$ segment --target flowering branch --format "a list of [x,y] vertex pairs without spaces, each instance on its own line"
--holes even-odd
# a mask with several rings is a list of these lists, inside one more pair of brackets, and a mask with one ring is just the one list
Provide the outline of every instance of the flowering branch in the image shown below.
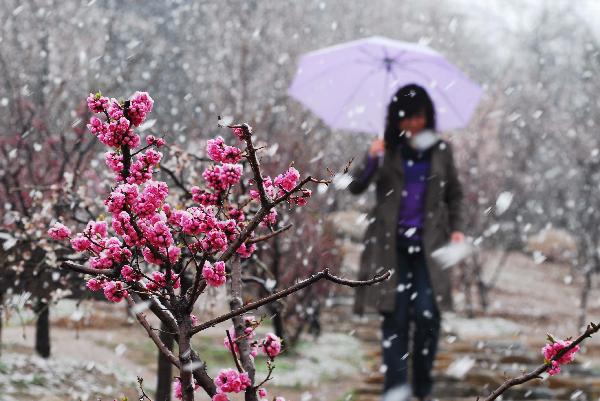
[[[231,126],[233,132],[246,146],[245,150],[224,144],[224,138],[218,137],[207,142],[207,154],[213,163],[202,174],[207,187],[193,186],[188,190],[181,179],[168,168],[162,168],[180,190],[179,198],[173,199],[167,183],[153,179],[163,155],[157,150],[166,144],[164,140],[151,135],[146,137],[146,146],[139,148],[141,139],[134,131],[152,110],[153,101],[146,92],[136,92],[131,99],[123,102],[92,94],[87,99],[89,109],[105,118],[92,117],[87,127],[98,139],[113,150],[105,154],[106,165],[115,173],[115,184],[104,202],[110,217],[111,233],[107,221],[89,221],[83,231],[72,236],[69,228],[57,222],[47,232],[53,240],[70,240],[72,249],[86,256],[89,267],[65,260],[60,267],[92,276],[85,285],[92,291],[103,291],[106,298],[114,303],[125,300],[134,311],[137,319],[160,351],[180,372],[174,384],[176,398],[193,401],[195,390],[201,386],[214,401],[227,401],[227,393],[246,391],[246,401],[257,401],[257,387],[253,386],[255,373],[254,358],[260,348],[269,358],[270,364],[281,351],[281,339],[270,332],[260,341],[254,339],[254,330],[261,323],[243,314],[307,287],[322,279],[346,286],[372,285],[387,279],[391,273],[387,272],[366,281],[347,280],[333,275],[326,269],[288,288],[246,305],[242,301],[243,279],[240,258],[250,258],[257,249],[256,244],[272,238],[290,229],[291,225],[272,231],[277,219],[276,207],[284,202],[291,205],[304,206],[312,194],[305,186],[310,183],[330,183],[309,176],[301,180],[299,172],[291,166],[273,179],[262,174],[250,127],[246,124]],[[222,369],[214,380],[206,373],[206,364],[194,350],[191,343],[192,336],[207,328],[231,319],[234,329],[228,331],[224,344],[232,353],[238,369]],[[230,279],[230,312],[207,322],[201,322],[192,314],[194,305],[207,286],[222,287]],[[140,310],[149,308],[173,335],[178,345],[177,356],[166,347]],[[243,157],[247,160],[253,175],[249,197],[244,196],[247,187],[242,179],[244,171]],[[180,280],[193,274],[193,284],[186,290],[180,289]],[[255,233],[261,228],[271,228],[271,232],[261,235]],[[258,204],[258,210],[248,206],[253,202]],[[265,389],[258,389],[259,394],[266,393]],[[228,276],[226,262],[231,269]]]
[[563,348],[546,362],[530,372],[506,381],[489,395],[484,401],[492,401],[499,397],[503,393],[511,387],[522,384],[533,379],[543,379],[540,375],[553,367],[552,362],[560,360],[561,358],[574,350],[578,349],[578,345],[587,338],[591,338],[591,336],[600,330],[600,325],[592,323],[590,323],[587,327],[585,332],[579,336],[576,340]]

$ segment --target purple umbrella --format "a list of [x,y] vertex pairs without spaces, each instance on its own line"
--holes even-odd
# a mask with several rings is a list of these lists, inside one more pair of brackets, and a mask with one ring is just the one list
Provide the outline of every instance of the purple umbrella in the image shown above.
[[379,37],[371,37],[341,44],[308,53],[302,56],[297,73],[288,93],[301,102],[322,118],[331,128],[365,132],[378,135],[383,133],[387,106],[397,89],[409,83],[421,85],[428,91],[435,105],[437,117],[437,129],[441,131],[465,127],[468,123],[482,94],[482,89],[451,64],[440,54],[428,47]]

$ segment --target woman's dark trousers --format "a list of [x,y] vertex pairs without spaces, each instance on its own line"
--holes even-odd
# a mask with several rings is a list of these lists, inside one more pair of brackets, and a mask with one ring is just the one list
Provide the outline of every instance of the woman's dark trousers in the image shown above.
[[[433,382],[431,373],[436,355],[440,324],[440,314],[437,308],[428,273],[425,256],[422,245],[418,243],[412,243],[399,242],[397,249],[398,257],[398,265],[396,270],[398,285],[396,295],[396,310],[392,313],[383,313],[384,318],[382,326],[383,335],[382,342],[384,364],[386,364],[384,391],[407,383],[408,358],[412,356],[412,386],[413,394],[419,398],[424,398],[431,393]],[[414,324],[412,355],[408,355],[409,349],[409,327],[412,320]]]

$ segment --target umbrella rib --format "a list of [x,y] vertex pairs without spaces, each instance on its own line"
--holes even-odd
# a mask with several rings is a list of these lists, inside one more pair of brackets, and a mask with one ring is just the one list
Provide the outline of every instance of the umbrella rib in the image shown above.
[[[446,100],[446,102],[463,123],[465,123],[465,119],[449,100],[445,94],[441,91],[436,88],[432,88],[435,90]],[[427,80],[431,80],[431,78],[420,72],[409,68],[404,67],[403,69],[409,71],[410,71],[422,77]]]
[[366,78],[378,69],[376,68],[367,72],[364,76],[360,83],[348,97],[344,103],[342,105],[336,116],[332,119],[333,124],[332,125],[336,123],[339,118],[342,112],[348,103],[355,97],[359,90],[360,90],[367,80]]

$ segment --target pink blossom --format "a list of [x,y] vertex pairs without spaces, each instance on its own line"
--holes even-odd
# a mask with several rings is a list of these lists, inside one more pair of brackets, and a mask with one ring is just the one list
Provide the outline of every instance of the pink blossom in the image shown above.
[[93,135],[97,136],[102,135],[106,135],[108,132],[108,124],[107,124],[103,122],[99,119],[97,117],[93,116],[94,117],[91,117],[89,122],[87,125],[87,127]]
[[221,191],[227,190],[231,186],[237,184],[241,178],[243,169],[241,164],[232,164],[226,163],[221,165],[213,166],[205,170],[202,175],[207,182],[207,185],[214,190]]
[[232,130],[233,134],[238,137],[238,139],[243,141],[245,138],[245,134],[244,130],[240,127],[233,127]]
[[115,188],[104,202],[107,207],[108,212],[112,213],[113,215],[121,212],[125,209],[125,205],[132,205],[136,201],[138,194],[138,188],[136,185],[128,184],[121,184]]
[[238,148],[231,146],[225,145],[223,138],[219,136],[219,137],[207,141],[207,153],[212,160],[216,162],[227,163],[237,163],[241,158],[242,151]]
[[146,241],[145,238],[140,238],[137,232],[134,228],[131,223],[131,217],[127,212],[123,211],[113,216],[112,226],[115,231],[118,235],[121,235],[125,242],[129,246],[144,245]]
[[127,261],[131,258],[132,254],[131,250],[123,246],[120,240],[116,237],[111,237],[106,241],[105,245],[105,249],[102,254],[112,260],[115,264],[119,264],[123,263]]
[[261,348],[264,353],[271,358],[275,358],[281,351],[281,339],[273,333],[268,333],[264,339],[261,343]]
[[151,146],[153,145],[159,148],[165,145],[166,141],[162,138],[156,138],[156,137],[152,135],[148,135],[150,136],[146,137],[146,141],[147,145]]
[[[245,328],[244,329],[244,335],[248,342],[250,346],[250,356],[253,358],[258,355],[258,344],[254,339],[254,331],[257,323],[254,316],[245,316],[244,319]],[[223,343],[226,348],[231,351],[231,343],[229,340],[229,335],[233,344],[233,351],[239,354],[238,346],[236,338],[236,334],[234,326],[232,326],[226,331],[230,334],[224,337]]]
[[207,284],[211,286],[216,287],[223,285],[226,281],[225,262],[219,261],[212,265],[208,262],[206,262],[202,270],[202,277],[206,280]]
[[141,225],[148,242],[158,248],[167,248],[173,245],[174,241],[173,237],[169,228],[165,222],[159,220],[152,224],[145,225],[147,224]]
[[224,393],[217,393],[212,397],[212,401],[229,401],[229,400],[226,394]]
[[197,326],[199,324],[199,320],[197,316],[193,314],[190,314],[190,317],[192,322],[192,326]]
[[125,280],[125,281],[130,282],[134,282],[139,280],[143,277],[142,274],[136,271],[129,265],[124,265],[121,270],[121,274]]
[[72,239],[71,240],[71,244],[73,249],[79,252],[83,252],[87,250],[91,247],[92,244],[90,240],[82,234],[80,232],[77,236]]
[[267,390],[264,388],[259,388],[258,391],[258,396],[261,398],[266,398],[267,396]]
[[207,206],[216,205],[219,199],[219,192],[215,193],[210,193],[196,186],[191,187],[192,199],[196,202],[202,205]]
[[119,147],[122,145],[126,145],[132,148],[134,148],[139,145],[140,137],[131,130],[129,120],[123,117],[121,117],[107,124],[103,122],[96,117],[92,117],[87,127],[101,142],[110,147]]
[[151,179],[152,177],[154,167],[159,163],[162,158],[162,153],[152,149],[148,149],[137,157],[136,161],[132,163],[127,181],[129,184],[141,184]]
[[183,398],[182,389],[182,384],[180,378],[176,378],[173,382],[172,385],[173,389],[173,393],[174,397],[178,399],[182,399]]
[[58,222],[56,222],[47,232],[47,233],[51,239],[58,240],[63,240],[68,238],[71,234],[71,230],[64,225]]
[[298,206],[303,206],[307,205],[308,201],[308,197],[309,199],[312,194],[312,191],[307,189],[302,189],[301,194],[302,195],[297,196],[293,196],[288,199],[289,203],[294,204]]
[[293,167],[289,167],[286,172],[277,176],[274,181],[275,185],[288,192],[292,191],[298,183],[300,176],[299,172]]
[[87,104],[90,111],[94,113],[101,113],[105,110],[109,103],[109,99],[100,95],[100,93],[96,94],[90,94],[87,99]]
[[107,227],[107,222],[102,220],[100,221],[89,221],[86,226],[85,233],[88,236],[94,238],[98,237],[102,238],[106,238],[108,234]]
[[542,348],[542,353],[544,356],[546,362],[551,362],[551,368],[548,369],[548,374],[553,375],[560,373],[561,365],[567,364],[573,361],[575,356],[575,353],[580,350],[580,346],[578,345],[574,347],[563,355],[557,360],[551,361],[552,358],[556,355],[563,349],[569,346],[573,342],[566,340],[559,340],[547,345]]
[[243,391],[251,385],[251,382],[246,372],[240,373],[233,369],[222,369],[219,373],[214,382],[221,392],[225,393],[229,393],[233,392],[238,393]]
[[[176,263],[179,258],[181,254],[181,249],[174,245],[168,248],[166,252],[161,248],[158,252],[163,257],[168,258],[169,262],[172,264]],[[163,259],[155,254],[148,248],[145,246],[142,250],[142,254],[147,263],[158,265],[161,266],[163,263]]]
[[114,120],[118,120],[124,116],[123,109],[119,103],[116,99],[111,99],[110,104],[108,108],[108,113],[110,118]]
[[256,244],[252,244],[248,245],[244,243],[240,245],[240,246],[236,251],[240,256],[240,257],[245,259],[251,257],[252,255],[256,250],[257,249]]
[[[271,177],[267,176],[263,178],[263,186],[265,190],[266,194],[268,198],[274,198],[276,194],[276,189],[273,185],[273,183]],[[258,190],[256,189],[250,189],[249,192],[250,197],[254,199],[260,199],[260,195]],[[251,182],[252,185],[255,182]]]
[[229,218],[233,219],[238,222],[242,222],[246,220],[244,211],[240,209],[237,209],[229,205],[228,210],[228,214]]
[[[152,280],[146,284],[146,288],[151,291],[154,291],[160,288],[164,288],[167,286],[167,282],[165,273],[158,271],[151,272]],[[175,290],[180,287],[180,280],[176,273],[171,269],[171,284]]]
[[227,237],[225,233],[218,229],[213,229],[208,232],[202,241],[201,240],[202,247],[205,251],[212,252],[224,251],[227,247]]
[[105,281],[93,278],[91,279],[90,279],[86,282],[86,286],[89,290],[94,291],[99,291],[102,287]]
[[147,217],[155,213],[156,211],[161,205],[168,194],[169,188],[165,182],[157,181],[150,181],[146,183],[142,192],[138,197],[134,205],[134,210],[141,218]]
[[199,207],[191,207],[186,210],[188,211],[178,211],[173,213],[172,223],[180,226],[184,233],[191,235],[197,235],[202,233],[206,233],[217,226],[217,220],[212,210],[203,206]]
[[[174,397],[178,399],[182,399],[183,397],[182,391],[182,386],[181,379],[176,377],[172,384],[173,393]],[[195,391],[200,387],[197,383],[194,388],[194,392]]]
[[104,294],[106,298],[110,301],[118,303],[125,297],[129,294],[124,288],[124,284],[120,281],[109,281],[103,284],[103,288]]
[[117,181],[122,181],[122,177],[121,174],[124,168],[123,161],[123,155],[120,155],[114,152],[105,152],[105,163],[113,172],[117,174]]
[[269,213],[264,217],[260,224],[262,227],[275,225],[277,221],[277,210],[275,209],[271,209]]
[[235,220],[231,219],[223,221],[221,221],[217,222],[217,228],[223,232],[226,236],[229,242],[230,241],[234,241],[238,232],[237,229],[237,225]]
[[153,106],[153,99],[145,92],[135,92],[130,102],[128,110],[128,115],[131,122],[134,126],[138,126],[143,123],[146,118],[147,114],[151,113]]

